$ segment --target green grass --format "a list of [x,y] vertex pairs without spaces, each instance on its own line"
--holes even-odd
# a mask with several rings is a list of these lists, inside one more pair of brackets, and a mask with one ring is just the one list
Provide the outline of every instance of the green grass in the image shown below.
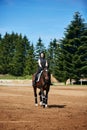
[[0,79],[15,79],[13,80],[18,79],[22,80],[27,79],[31,79],[32,77],[32,75],[20,76],[15,76],[8,74],[4,74],[6,75],[0,75]]

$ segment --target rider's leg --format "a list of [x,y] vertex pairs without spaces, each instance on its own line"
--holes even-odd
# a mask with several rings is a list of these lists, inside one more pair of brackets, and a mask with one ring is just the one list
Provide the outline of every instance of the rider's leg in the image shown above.
[[42,68],[40,67],[39,66],[37,73],[35,74],[35,78],[33,82],[33,86],[36,85],[37,77],[37,75],[41,72]]

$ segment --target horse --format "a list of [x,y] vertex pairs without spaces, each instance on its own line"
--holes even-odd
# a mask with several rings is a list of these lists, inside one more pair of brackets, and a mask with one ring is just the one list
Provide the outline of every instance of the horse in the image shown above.
[[[41,73],[39,81],[35,83],[37,84],[35,85],[33,85],[33,82],[35,78],[35,73],[32,77],[32,84],[34,92],[35,102],[35,106],[38,106],[37,95],[37,88],[40,89],[39,95],[40,97],[40,105],[44,107],[43,108],[47,107],[48,103],[48,93],[50,89],[50,73],[48,69],[46,68],[45,68],[41,71],[40,75]],[[45,94],[44,92],[45,90]]]

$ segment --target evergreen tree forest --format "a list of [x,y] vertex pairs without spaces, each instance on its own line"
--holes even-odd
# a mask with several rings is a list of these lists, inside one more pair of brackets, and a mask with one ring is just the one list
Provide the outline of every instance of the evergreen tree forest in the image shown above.
[[46,53],[46,57],[49,63],[49,69],[50,71],[56,78],[58,80],[61,82],[66,82],[69,78],[71,82],[73,78],[74,79],[77,81],[82,78],[87,78],[87,25],[79,12],[75,12],[75,13],[72,20],[68,25],[65,30],[64,35],[64,37],[58,40],[54,38],[55,39],[51,40],[48,46],[48,48],[46,48],[41,38],[38,39],[36,45],[31,43],[26,36],[22,36],[22,34],[15,33],[13,32],[10,34],[6,32],[6,33],[2,38],[2,35],[0,35],[0,74],[9,74],[17,76],[30,75],[31,75],[36,72],[37,68],[37,59],[39,55],[40,52],[43,51]]

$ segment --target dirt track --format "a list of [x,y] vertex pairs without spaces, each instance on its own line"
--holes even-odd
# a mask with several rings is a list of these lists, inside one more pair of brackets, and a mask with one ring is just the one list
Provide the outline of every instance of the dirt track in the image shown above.
[[0,87],[0,130],[87,130],[87,87],[62,87],[64,86],[56,87],[52,86],[50,91],[49,94],[48,108],[45,109],[39,106],[37,107],[34,106],[34,102],[33,91],[32,87],[7,87],[3,86],[5,87]]

